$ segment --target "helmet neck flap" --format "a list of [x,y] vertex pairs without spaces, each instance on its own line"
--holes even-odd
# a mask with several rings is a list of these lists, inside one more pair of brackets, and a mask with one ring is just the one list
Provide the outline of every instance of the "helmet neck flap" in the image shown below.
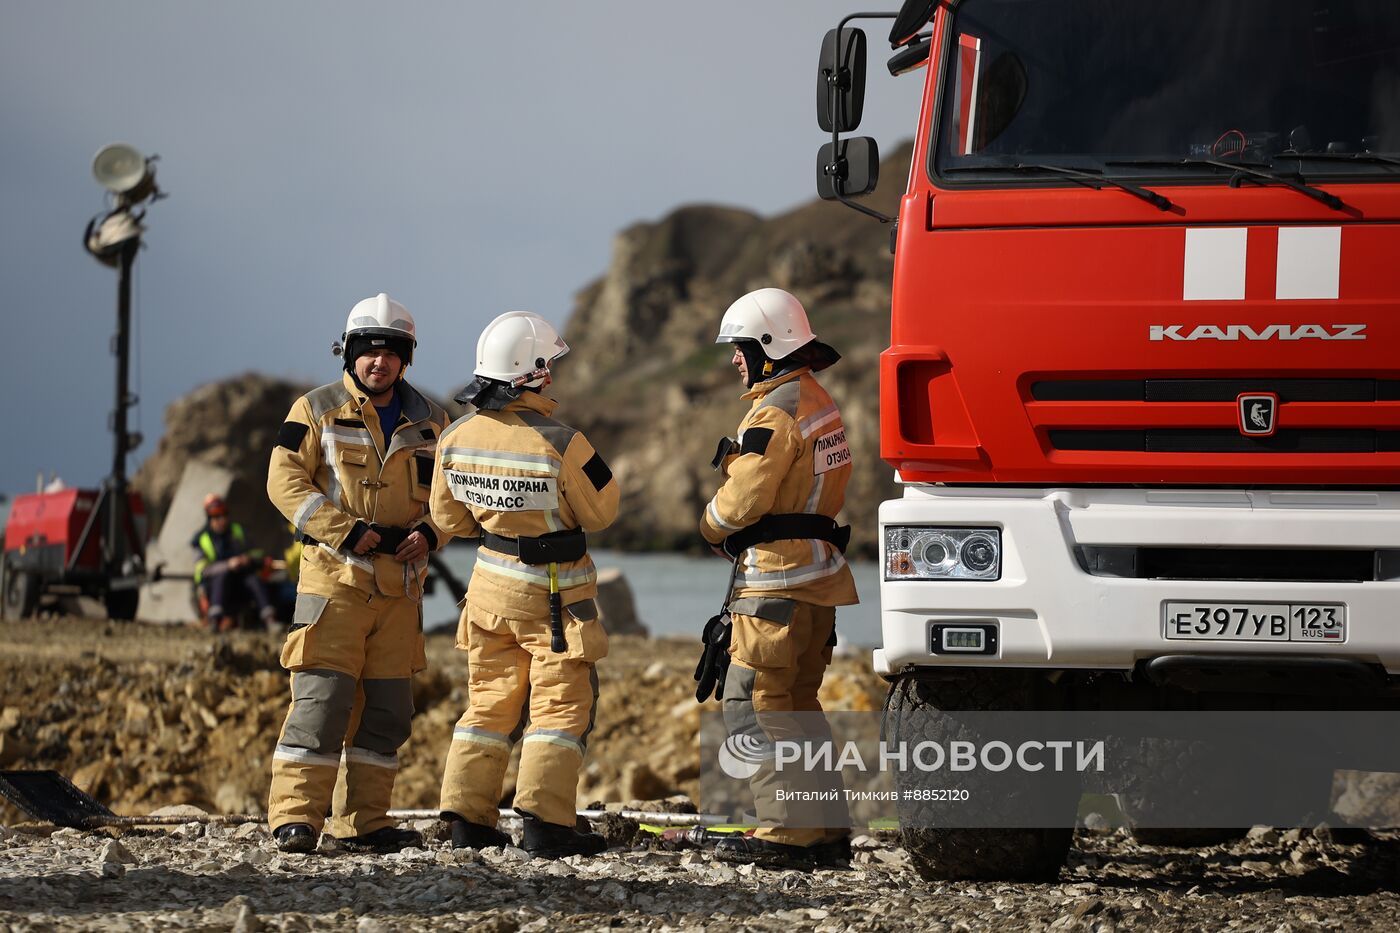
[[809,367],[814,374],[828,368],[840,360],[840,355],[835,349],[820,341],[813,340],[782,359],[774,360],[765,353],[761,343],[753,338],[732,341],[744,358],[747,372],[746,387],[752,388],[755,384],[783,376],[804,367]]
[[521,385],[517,387],[505,382],[487,377],[477,376],[462,389],[453,399],[460,404],[469,404],[480,410],[500,411],[527,392],[539,392],[541,387]]

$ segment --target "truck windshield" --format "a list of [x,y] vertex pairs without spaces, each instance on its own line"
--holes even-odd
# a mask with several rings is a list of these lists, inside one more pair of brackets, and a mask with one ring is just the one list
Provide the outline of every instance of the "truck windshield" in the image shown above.
[[1385,0],[962,0],[953,10],[933,169],[961,182],[1017,179],[1018,183],[1046,184],[1056,176],[1016,171],[1016,165],[1051,164],[1119,176],[1170,178],[1178,175],[1231,177],[1210,161],[1241,162],[1281,172],[1375,180],[1400,177],[1400,1]]

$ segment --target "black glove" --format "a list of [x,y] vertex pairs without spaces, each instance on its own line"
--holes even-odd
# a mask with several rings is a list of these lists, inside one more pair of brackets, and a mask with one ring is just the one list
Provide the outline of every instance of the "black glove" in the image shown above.
[[373,553],[392,555],[396,552],[406,538],[412,533],[413,529],[383,525],[375,523],[370,525],[370,529],[379,535],[381,541],[373,548]]
[[730,454],[738,451],[739,447],[738,443],[733,439],[726,436],[721,438],[718,443],[711,465],[714,470],[719,470],[722,468],[724,461]]
[[726,611],[709,619],[702,632],[702,655],[693,677],[697,681],[696,696],[697,702],[704,702],[712,696],[716,699],[722,699],[727,671],[730,663],[729,648],[732,630],[730,614]]

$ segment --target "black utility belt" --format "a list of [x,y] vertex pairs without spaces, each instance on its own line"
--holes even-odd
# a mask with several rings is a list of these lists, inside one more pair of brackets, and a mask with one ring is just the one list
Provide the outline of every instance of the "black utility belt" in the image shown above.
[[745,550],[759,544],[785,540],[815,539],[828,542],[844,554],[849,542],[851,531],[850,525],[838,525],[834,519],[823,515],[808,513],[786,513],[766,516],[754,524],[725,538],[722,549],[733,557]]
[[482,536],[483,545],[493,550],[516,557],[524,563],[533,565],[540,564],[573,562],[581,559],[587,554],[587,538],[583,531],[576,529],[554,532],[542,536],[513,538],[497,535],[483,529]]

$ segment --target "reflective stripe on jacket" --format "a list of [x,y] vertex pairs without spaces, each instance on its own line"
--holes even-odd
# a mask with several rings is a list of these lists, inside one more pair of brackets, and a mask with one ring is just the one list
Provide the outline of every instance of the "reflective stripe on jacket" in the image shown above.
[[[527,392],[500,411],[477,411],[451,424],[439,442],[432,484],[431,515],[446,533],[469,538],[479,536],[482,529],[505,538],[533,537],[572,528],[595,533],[611,524],[618,512],[619,490],[608,466],[583,434],[549,417],[558,403],[537,393]],[[548,568],[481,546],[468,589],[468,602],[485,611],[519,621],[548,614]],[[558,564],[558,580],[565,605],[596,596],[596,571],[589,555],[580,560]]]
[[446,540],[427,514],[433,458],[438,439],[448,420],[445,411],[404,382],[397,384],[403,409],[398,424],[384,432],[372,403],[345,373],[341,381],[315,389],[295,402],[280,430],[269,467],[268,492],[272,502],[292,524],[296,534],[315,541],[303,551],[301,579],[313,579],[317,574],[366,591],[392,596],[404,595],[426,575],[426,560],[408,569],[389,554],[357,555],[344,546],[359,522],[422,530],[434,550]]
[[[755,385],[744,397],[753,403],[740,425],[737,450],[723,461],[724,482],[704,510],[699,530],[711,545],[771,514],[812,513],[835,518],[844,504],[845,489],[851,475],[851,456],[840,411],[807,367]],[[783,596],[818,605],[837,606],[859,602],[854,582],[844,557],[833,545],[818,539],[776,541],[751,547],[741,554],[734,595]]]

